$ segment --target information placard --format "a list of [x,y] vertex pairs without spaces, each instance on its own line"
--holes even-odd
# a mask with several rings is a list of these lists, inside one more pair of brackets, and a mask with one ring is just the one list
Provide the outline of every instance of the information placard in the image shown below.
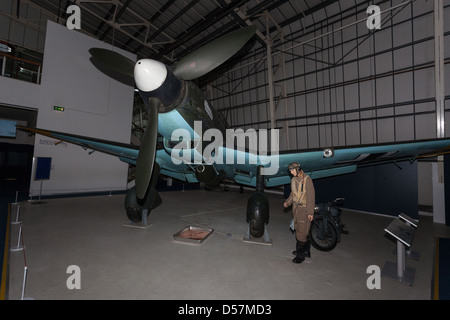
[[37,159],[36,166],[35,179],[36,181],[43,180],[49,180],[50,178],[51,162],[52,158],[50,157],[38,157]]

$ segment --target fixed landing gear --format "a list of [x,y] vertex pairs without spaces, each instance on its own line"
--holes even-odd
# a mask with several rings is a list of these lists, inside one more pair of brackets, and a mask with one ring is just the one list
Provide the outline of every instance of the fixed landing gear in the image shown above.
[[263,237],[264,242],[270,242],[268,235],[266,226],[269,221],[269,202],[267,198],[264,193],[264,179],[261,170],[262,166],[258,166],[257,171],[256,191],[250,197],[247,204],[247,209],[246,220],[248,224],[248,229],[246,237],[244,237],[244,240],[248,240],[252,237],[258,239]]

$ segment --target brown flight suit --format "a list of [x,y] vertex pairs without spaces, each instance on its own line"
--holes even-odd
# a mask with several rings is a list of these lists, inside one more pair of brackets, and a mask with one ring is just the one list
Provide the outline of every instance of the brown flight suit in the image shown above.
[[287,200],[285,201],[288,206],[293,205],[292,209],[294,221],[294,225],[297,241],[306,242],[309,232],[311,223],[307,216],[310,215],[314,215],[315,201],[315,192],[312,180],[306,173],[303,179],[299,176],[291,178],[291,193]]

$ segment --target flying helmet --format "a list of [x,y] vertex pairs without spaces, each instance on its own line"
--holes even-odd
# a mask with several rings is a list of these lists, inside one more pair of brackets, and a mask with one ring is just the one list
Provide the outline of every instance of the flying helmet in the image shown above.
[[300,164],[297,163],[297,162],[293,162],[288,165],[288,170],[296,169],[301,170],[301,168]]

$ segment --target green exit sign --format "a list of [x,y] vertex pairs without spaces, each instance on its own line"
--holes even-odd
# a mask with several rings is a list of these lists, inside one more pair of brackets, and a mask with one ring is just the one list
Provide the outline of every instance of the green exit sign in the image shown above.
[[54,106],[54,110],[59,111],[64,111],[64,107],[58,106]]

